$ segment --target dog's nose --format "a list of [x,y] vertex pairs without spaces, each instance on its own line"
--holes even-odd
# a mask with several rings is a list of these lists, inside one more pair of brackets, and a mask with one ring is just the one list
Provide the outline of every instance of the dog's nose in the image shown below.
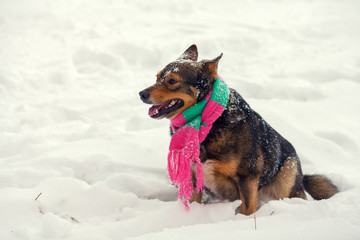
[[150,95],[150,93],[148,91],[144,90],[140,92],[139,93],[140,97],[143,102],[145,102],[149,99]]

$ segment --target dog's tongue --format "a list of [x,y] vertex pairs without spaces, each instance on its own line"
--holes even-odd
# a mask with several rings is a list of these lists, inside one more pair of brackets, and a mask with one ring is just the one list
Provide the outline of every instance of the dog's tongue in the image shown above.
[[168,109],[172,107],[178,103],[180,103],[180,100],[177,100],[173,99],[175,100],[170,100],[160,105],[154,105],[151,107],[149,109],[148,115],[152,117],[155,115],[157,115],[160,111],[161,110],[166,108]]
[[158,113],[160,109],[166,105],[167,104],[164,104],[160,105],[156,105],[155,107],[155,105],[149,108],[148,114],[149,116],[153,116]]

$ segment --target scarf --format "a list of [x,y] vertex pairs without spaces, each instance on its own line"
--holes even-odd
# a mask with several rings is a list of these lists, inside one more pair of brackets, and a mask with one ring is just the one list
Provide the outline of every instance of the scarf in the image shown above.
[[196,181],[196,189],[198,193],[204,188],[203,177],[203,171],[201,162],[199,157],[200,153],[200,144],[204,141],[210,130],[213,124],[223,112],[227,104],[229,96],[229,90],[226,84],[218,76],[213,85],[213,87],[205,98],[171,120],[171,126],[174,133],[170,142],[168,157],[168,171],[171,182],[178,185],[178,197],[184,204],[186,211],[189,211],[188,201],[192,198],[193,191],[192,174],[191,165],[195,163],[197,168]]

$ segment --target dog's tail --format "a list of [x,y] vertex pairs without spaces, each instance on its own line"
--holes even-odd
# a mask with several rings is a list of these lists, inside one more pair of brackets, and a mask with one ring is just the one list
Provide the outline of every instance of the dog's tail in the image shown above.
[[304,175],[303,178],[303,184],[306,191],[316,200],[327,199],[338,193],[338,189],[337,188],[329,179],[322,175]]

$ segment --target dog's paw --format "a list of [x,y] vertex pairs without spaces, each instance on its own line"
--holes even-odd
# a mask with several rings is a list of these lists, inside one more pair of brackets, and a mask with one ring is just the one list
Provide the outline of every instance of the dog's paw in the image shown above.
[[256,207],[255,209],[253,208],[247,208],[241,204],[235,211],[235,215],[240,214],[242,214],[248,216],[252,214],[256,211]]

